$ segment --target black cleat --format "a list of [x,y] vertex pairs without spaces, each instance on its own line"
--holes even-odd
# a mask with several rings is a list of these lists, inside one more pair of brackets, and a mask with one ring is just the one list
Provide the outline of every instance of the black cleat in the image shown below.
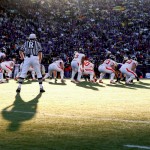
[[41,90],[40,88],[40,93],[42,93],[46,91],[42,88]]
[[6,82],[9,83],[9,79],[7,78],[6,77]]
[[15,91],[18,93],[20,93],[21,89],[19,88]]

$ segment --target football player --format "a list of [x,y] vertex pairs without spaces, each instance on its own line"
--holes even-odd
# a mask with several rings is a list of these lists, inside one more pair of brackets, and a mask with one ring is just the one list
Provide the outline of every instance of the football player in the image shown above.
[[47,72],[43,79],[44,80],[50,76],[51,76],[52,72],[53,73],[55,81],[56,83],[57,79],[57,72],[60,72],[61,80],[62,83],[64,83],[64,63],[62,59],[58,58],[59,59],[55,61],[49,65],[48,70],[48,74]]
[[15,64],[14,61],[5,61],[1,63],[1,68],[6,71],[7,75],[6,76],[6,81],[8,82],[12,74],[13,69]]
[[0,68],[0,83],[3,83],[3,70],[4,69]]
[[113,60],[115,60],[115,56],[114,55],[110,55],[108,60],[107,58],[103,63],[104,64],[101,64],[98,68],[99,72],[101,72],[99,80],[99,83],[103,83],[102,78],[103,80],[103,78],[106,73],[110,74],[110,79],[111,77],[110,82],[110,83],[114,84],[117,82],[114,81],[115,73],[115,68],[117,63]]
[[[75,83],[79,82],[84,68],[84,61],[85,57],[84,53],[83,55],[84,51],[81,47],[79,50],[79,52],[75,51],[74,54],[74,58],[71,63],[72,72],[71,81],[71,82],[75,82]],[[77,72],[78,72],[78,74],[77,81],[74,80],[74,78]]]
[[[90,75],[90,80],[88,81],[92,82],[95,82],[96,80],[96,78],[94,70],[94,64],[92,63],[93,59],[91,58],[87,59],[89,60],[84,60],[84,68],[82,74],[83,75]],[[80,82],[81,77],[79,73],[79,77],[78,79]]]
[[138,62],[135,60],[137,60],[135,56],[132,56],[131,59],[128,60],[124,63],[126,64],[123,64],[119,70],[124,74],[126,75],[126,84],[132,84],[131,81],[135,78],[139,79],[138,78],[136,72],[136,67],[138,66]]

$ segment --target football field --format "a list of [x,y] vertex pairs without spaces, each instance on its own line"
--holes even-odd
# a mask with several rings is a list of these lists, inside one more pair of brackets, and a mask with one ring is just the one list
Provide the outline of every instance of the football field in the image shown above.
[[131,85],[118,84],[114,85],[109,84],[109,80],[104,80],[104,84],[92,83],[83,81],[82,83],[76,84],[70,82],[70,80],[66,80],[65,84],[60,83],[60,80],[56,83],[52,80],[46,80],[43,84],[46,92],[42,94],[39,94],[39,86],[37,82],[26,81],[22,87],[22,91],[18,95],[15,91],[18,85],[15,81],[10,80],[10,83],[0,84],[0,150],[127,150],[150,149],[150,80],[142,80]]

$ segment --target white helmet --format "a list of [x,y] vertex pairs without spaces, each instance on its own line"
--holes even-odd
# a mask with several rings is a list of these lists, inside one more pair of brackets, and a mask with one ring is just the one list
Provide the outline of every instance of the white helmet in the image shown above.
[[124,58],[125,61],[129,59],[126,55]]
[[74,50],[74,55],[79,52],[75,51]]
[[84,49],[83,48],[79,48],[79,52],[82,53],[84,53]]
[[29,37],[29,39],[36,39],[37,38],[35,34],[30,34]]

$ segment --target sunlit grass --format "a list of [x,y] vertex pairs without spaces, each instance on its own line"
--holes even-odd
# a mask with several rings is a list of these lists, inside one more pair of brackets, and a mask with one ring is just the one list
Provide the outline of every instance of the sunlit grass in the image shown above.
[[44,85],[46,92],[40,95],[39,95],[39,87],[37,82],[28,82],[23,85],[20,95],[16,95],[17,84],[13,81],[8,84],[0,84],[0,109],[1,113],[0,118],[0,149],[57,149],[63,150],[82,149],[113,150],[118,150],[127,149],[122,145],[129,144],[150,146],[150,100],[149,96],[150,84],[150,80],[143,80],[139,83],[137,82],[133,85],[129,86],[123,85],[125,84],[110,85],[108,80],[104,80],[105,84],[102,85],[89,83],[84,82],[77,85],[70,82],[70,80],[67,80],[66,84],[61,84],[59,80],[57,85],[52,81],[47,80]]

